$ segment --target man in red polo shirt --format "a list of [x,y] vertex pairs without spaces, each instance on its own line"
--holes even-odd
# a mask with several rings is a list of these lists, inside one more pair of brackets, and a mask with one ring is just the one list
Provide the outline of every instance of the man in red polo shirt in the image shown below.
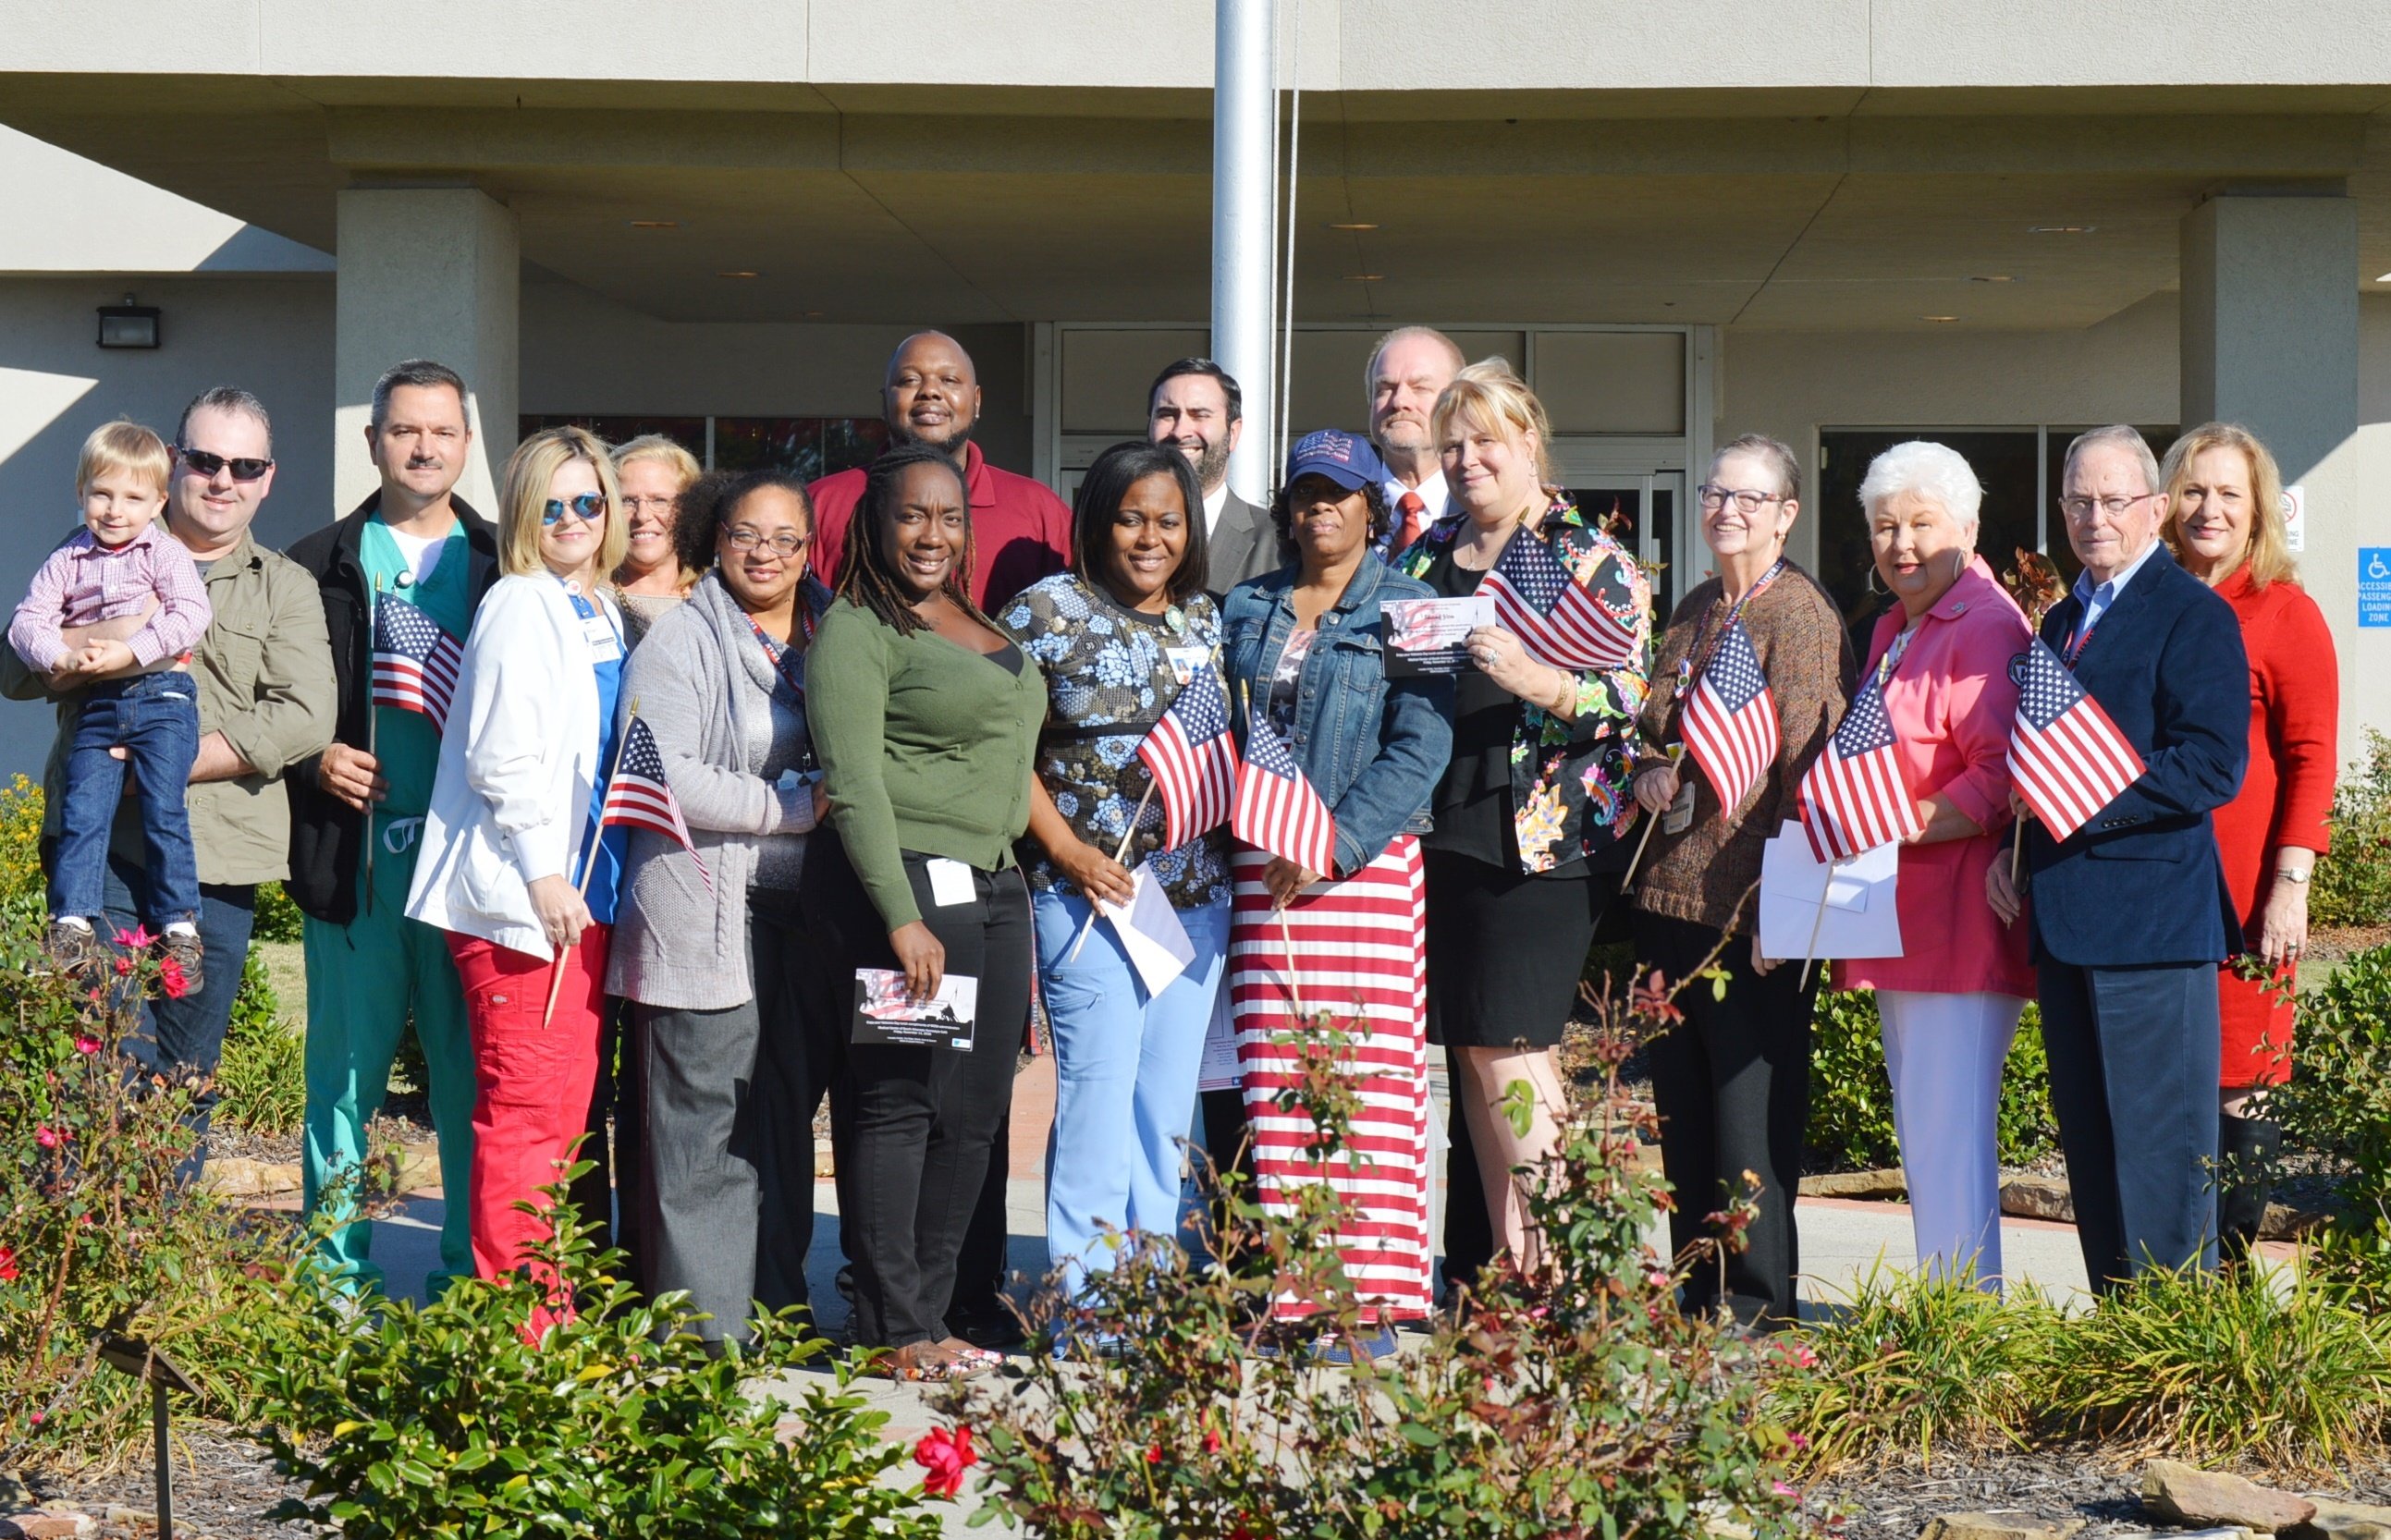
[[[971,511],[973,559],[969,581],[972,597],[984,612],[1001,604],[1040,579],[1067,568],[1071,544],[1071,511],[1050,489],[1033,480],[988,465],[970,437],[983,403],[973,362],[959,341],[938,331],[924,331],[906,338],[890,360],[884,388],[884,416],[894,443],[922,443],[948,451],[963,473]],[[850,518],[866,484],[866,470],[857,468],[821,478],[808,487],[816,520],[811,558],[815,574],[835,587]]]

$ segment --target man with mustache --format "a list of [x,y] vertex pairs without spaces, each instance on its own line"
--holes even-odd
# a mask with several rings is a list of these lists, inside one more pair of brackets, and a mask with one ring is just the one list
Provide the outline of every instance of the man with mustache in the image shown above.
[[1445,513],[1447,494],[1438,450],[1429,431],[1430,416],[1437,400],[1467,361],[1457,344],[1440,331],[1420,325],[1396,328],[1380,340],[1364,372],[1371,438],[1390,472],[1383,489],[1394,518],[1379,555],[1390,557],[1407,546]]
[[[968,581],[974,603],[986,612],[1039,580],[1068,567],[1071,544],[1070,510],[1052,491],[1035,480],[989,466],[971,436],[983,404],[973,360],[958,341],[939,331],[923,331],[905,338],[890,359],[884,385],[884,417],[892,443],[921,443],[947,451],[963,474],[970,503],[972,559]],[[808,488],[816,514],[811,569],[822,582],[835,589],[850,516],[864,488],[866,472],[859,467],[823,477]]]
[[[424,1053],[446,1200],[439,1263],[426,1283],[433,1294],[473,1273],[466,1221],[475,1078],[460,983],[443,932],[404,915],[440,747],[441,723],[424,711],[374,701],[372,652],[394,608],[420,635],[424,620],[459,648],[498,571],[495,527],[452,494],[473,452],[465,385],[454,370],[423,359],[391,367],[375,385],[366,443],[381,487],[345,518],[297,542],[288,555],[317,581],[338,692],[335,740],[315,759],[294,767],[290,893],[303,912],[308,1005],[304,1168],[306,1206],[312,1216],[336,1177],[354,1177],[367,1151],[366,1128],[381,1107],[396,1046],[410,1025]],[[368,1220],[333,1231],[323,1243],[323,1262],[362,1289],[379,1281]]]
[[1207,523],[1208,588],[1217,598],[1239,583],[1276,570],[1282,559],[1266,510],[1238,497],[1228,486],[1228,464],[1242,437],[1242,392],[1236,380],[1210,358],[1188,357],[1165,366],[1149,391],[1149,439],[1179,448],[1193,467],[1203,499],[1203,514]]

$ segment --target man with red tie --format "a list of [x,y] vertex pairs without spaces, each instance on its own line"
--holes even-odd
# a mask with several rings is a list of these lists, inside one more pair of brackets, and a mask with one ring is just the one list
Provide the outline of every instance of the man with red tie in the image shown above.
[[1459,347],[1445,334],[1427,327],[1408,326],[1394,329],[1379,340],[1364,375],[1369,395],[1369,435],[1391,472],[1384,489],[1394,520],[1378,554],[1388,558],[1406,547],[1445,512],[1447,494],[1438,450],[1428,427],[1435,402],[1466,362]]

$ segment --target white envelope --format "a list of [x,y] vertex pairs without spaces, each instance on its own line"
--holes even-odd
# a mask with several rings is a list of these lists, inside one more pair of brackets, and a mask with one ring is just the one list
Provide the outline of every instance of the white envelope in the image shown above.
[[1147,865],[1142,863],[1131,874],[1135,891],[1129,905],[1115,905],[1096,899],[1097,909],[1111,922],[1150,996],[1160,994],[1194,961],[1194,947],[1168,898]]
[[1817,861],[1798,821],[1786,820],[1778,835],[1765,843],[1760,891],[1760,940],[1764,955],[1773,959],[1899,957],[1904,955],[1896,905],[1899,845],[1889,842],[1830,867]]

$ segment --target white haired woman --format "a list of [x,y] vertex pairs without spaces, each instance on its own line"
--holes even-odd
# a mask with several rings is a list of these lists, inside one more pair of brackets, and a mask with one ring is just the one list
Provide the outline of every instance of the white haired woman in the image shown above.
[[1982,897],[1986,866],[2008,856],[2002,833],[2010,821],[2007,744],[2019,694],[2010,666],[2032,638],[2026,618],[1974,549],[1984,491],[1965,459],[1947,446],[1916,440],[1889,447],[1871,463],[1860,489],[1878,579],[1895,603],[1876,623],[1860,687],[1881,689],[1906,785],[1924,828],[1900,853],[1896,901],[1905,956],[1840,960],[1834,972],[1837,988],[1875,990],[1920,1265],[1938,1275],[1973,1269],[1980,1287],[1997,1288],[2001,1269],[1997,1129],[2000,1072],[2035,982],[2022,929],[2004,926]]

